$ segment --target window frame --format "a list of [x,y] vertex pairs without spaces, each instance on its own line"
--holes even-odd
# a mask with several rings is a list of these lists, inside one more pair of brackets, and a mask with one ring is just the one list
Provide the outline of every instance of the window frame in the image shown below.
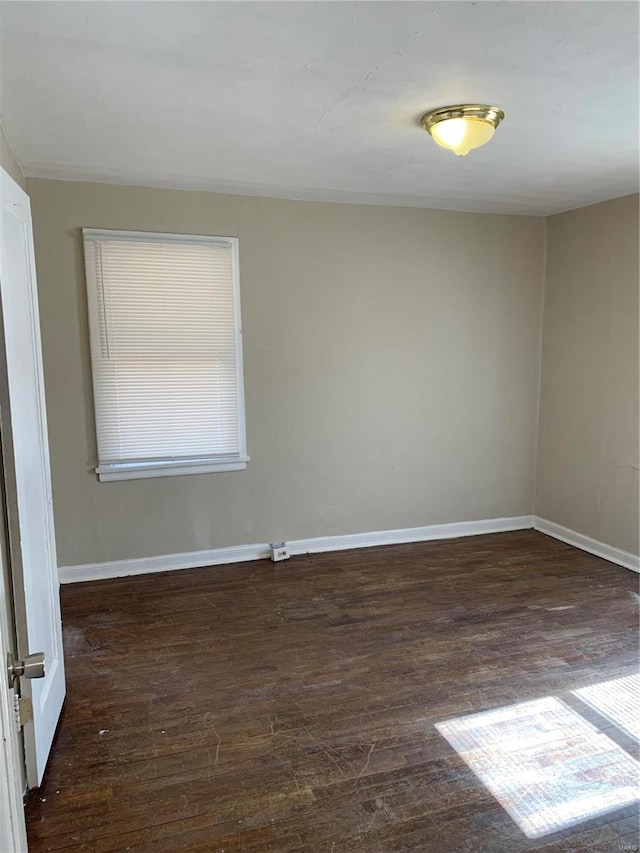
[[[247,454],[244,388],[241,308],[239,265],[239,238],[235,237],[87,228],[81,228],[82,234],[88,313],[93,395],[94,425],[98,463],[94,469],[100,482],[164,477],[171,476],[245,470],[250,459]],[[102,283],[92,274],[87,248],[88,242],[98,242],[109,239],[116,239],[123,242],[172,242],[182,244],[214,244],[230,246],[231,252],[236,370],[236,394],[239,444],[238,453],[215,456],[135,459],[112,462],[101,462],[98,432],[98,403],[93,379],[100,350],[99,289]]]

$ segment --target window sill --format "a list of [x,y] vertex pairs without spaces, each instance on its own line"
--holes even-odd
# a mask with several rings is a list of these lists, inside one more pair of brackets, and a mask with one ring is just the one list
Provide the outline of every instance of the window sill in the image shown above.
[[207,460],[152,462],[141,462],[115,463],[99,465],[95,470],[101,483],[102,482],[165,477],[220,472],[225,472],[246,470],[249,457],[225,461]]

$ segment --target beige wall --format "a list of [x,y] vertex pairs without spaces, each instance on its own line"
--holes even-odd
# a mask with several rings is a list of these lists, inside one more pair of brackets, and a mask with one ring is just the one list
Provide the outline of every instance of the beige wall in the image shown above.
[[638,196],[630,196],[551,217],[547,221],[547,250],[542,377],[536,505],[536,514],[597,540],[638,554],[638,459],[639,269]]
[[[28,180],[34,220],[59,563],[65,565],[196,550],[230,545],[418,526],[428,524],[532,513],[542,291],[544,223],[542,219],[276,200],[83,183]],[[248,451],[252,458],[247,471],[98,484],[94,472],[96,454],[80,228],[85,227],[237,235],[240,245]]]
[[21,169],[14,157],[6,139],[4,132],[0,125],[0,165],[24,190],[25,186],[25,179]]

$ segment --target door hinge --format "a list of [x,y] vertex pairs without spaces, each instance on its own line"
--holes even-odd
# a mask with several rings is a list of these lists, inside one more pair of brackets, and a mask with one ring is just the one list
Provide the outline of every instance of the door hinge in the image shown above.
[[27,697],[20,697],[14,691],[14,714],[16,727],[18,731],[23,728],[26,723],[33,719],[33,706],[31,698]]

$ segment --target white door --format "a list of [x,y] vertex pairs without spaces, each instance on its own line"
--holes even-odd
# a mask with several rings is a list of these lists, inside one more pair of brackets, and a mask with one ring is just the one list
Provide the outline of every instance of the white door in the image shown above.
[[36,281],[29,197],[4,171],[0,169],[1,236],[0,283],[6,358],[6,397],[3,409],[3,443],[10,556],[13,581],[18,654],[21,659],[31,653],[45,652],[45,678],[35,680],[21,679],[20,693],[32,699],[33,719],[24,723],[25,760],[28,786],[35,787],[41,782],[65,695],[65,683],[56,553],[52,509],[52,498]]

